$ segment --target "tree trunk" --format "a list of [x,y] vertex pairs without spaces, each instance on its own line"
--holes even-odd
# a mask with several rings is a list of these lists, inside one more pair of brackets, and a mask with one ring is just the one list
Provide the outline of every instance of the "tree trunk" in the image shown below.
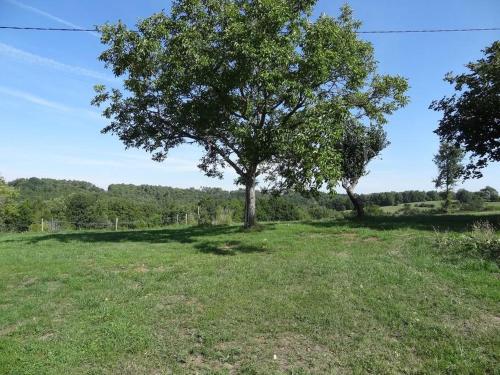
[[346,191],[356,211],[357,217],[362,218],[360,217],[364,217],[364,209],[362,201],[359,198],[350,188],[345,188]]
[[250,228],[256,225],[256,209],[255,186],[255,176],[247,180],[245,187],[245,219],[244,228]]
[[445,212],[448,213],[450,209],[452,201],[451,200],[451,190],[449,186],[447,184],[446,186],[446,194],[444,203],[443,207]]

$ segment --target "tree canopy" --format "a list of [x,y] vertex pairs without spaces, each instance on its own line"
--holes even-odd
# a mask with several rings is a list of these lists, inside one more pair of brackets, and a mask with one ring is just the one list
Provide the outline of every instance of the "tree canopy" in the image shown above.
[[379,124],[366,127],[357,122],[350,122],[345,125],[342,139],[339,146],[342,152],[342,160],[341,169],[342,173],[341,184],[346,191],[354,206],[358,216],[363,216],[364,212],[362,203],[356,196],[354,192],[360,178],[368,173],[367,166],[371,160],[379,155],[381,151],[389,145],[386,133]]
[[443,142],[451,142],[471,153],[470,161],[465,170],[465,177],[482,177],[481,169],[491,162],[500,160],[500,41],[496,41],[484,50],[485,57],[466,65],[470,72],[457,75],[447,74],[444,80],[455,86],[456,93],[451,96],[432,103],[430,108],[444,113],[436,132]]
[[[129,30],[123,23],[102,25],[102,42],[109,47],[99,57],[118,76],[124,76],[124,89],[107,89],[101,85],[96,86],[97,94],[93,103],[106,105],[103,113],[111,122],[102,131],[117,134],[127,147],[138,147],[152,153],[156,161],[164,160],[170,149],[184,143],[196,143],[206,150],[198,166],[209,176],[221,177],[225,167],[232,167],[246,190],[246,226],[255,225],[255,191],[256,179],[284,160],[292,148],[298,153],[310,152],[308,147],[322,139],[329,142],[340,137],[339,125],[354,112],[376,122],[384,122],[384,115],[396,109],[406,90],[406,81],[399,77],[377,75],[371,43],[358,39],[356,32],[360,23],[353,19],[351,9],[345,5],[337,18],[324,15],[315,20],[310,16],[317,0],[178,0],[173,3],[170,14],[158,13],[139,22],[136,31]],[[338,152],[330,148],[328,152],[320,152],[316,161],[331,180],[337,180],[340,175]]]

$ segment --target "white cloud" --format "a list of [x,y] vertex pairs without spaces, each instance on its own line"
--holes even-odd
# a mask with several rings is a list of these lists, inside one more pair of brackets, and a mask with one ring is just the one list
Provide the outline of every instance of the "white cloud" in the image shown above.
[[42,106],[60,111],[68,112],[72,110],[68,107],[59,103],[47,100],[25,92],[21,91],[0,86],[0,93],[3,94],[20,99]]
[[[35,13],[52,20],[69,27],[74,28],[83,28],[80,26],[75,24],[44,11],[34,7],[27,5],[16,0],[5,0],[8,2],[18,7],[29,11]],[[87,32],[95,37],[99,37],[98,33],[92,32]]]
[[77,66],[65,64],[52,59],[40,56],[14,47],[0,42],[0,54],[9,57],[37,65],[44,66],[61,71],[69,73],[101,80],[114,81],[115,79],[104,74],[91,70]]
[[47,108],[70,114],[79,115],[83,115],[91,118],[95,120],[103,120],[102,116],[96,112],[84,109],[76,108],[69,107],[63,104],[56,102],[44,99],[38,96],[22,91],[0,86],[0,93],[8,96],[26,101]]

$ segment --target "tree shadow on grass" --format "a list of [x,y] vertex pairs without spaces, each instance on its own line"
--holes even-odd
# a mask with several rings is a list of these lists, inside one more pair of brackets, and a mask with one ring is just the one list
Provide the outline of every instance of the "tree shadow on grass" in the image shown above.
[[371,216],[360,219],[356,218],[348,218],[334,221],[306,222],[312,226],[325,228],[347,226],[355,228],[366,228],[378,230],[412,229],[426,231],[432,231],[436,230],[443,231],[463,232],[469,230],[474,222],[481,221],[487,221],[497,228],[500,228],[500,214],[488,214],[474,215],[470,214],[450,215],[422,215],[400,216]]
[[[142,242],[147,243],[165,243],[169,242],[188,243],[193,243],[204,237],[232,235],[244,232],[242,228],[238,226],[194,226],[189,227],[158,229],[132,230],[111,232],[107,231],[77,231],[65,233],[55,233],[27,238],[23,238],[12,240],[10,242],[26,241],[30,243],[39,243],[43,241],[53,240],[65,243],[73,242],[96,243]],[[270,224],[262,225],[263,230],[270,230],[274,229],[274,225]]]
[[207,241],[201,242],[194,246],[202,253],[226,256],[233,256],[239,253],[264,253],[269,252],[267,248],[243,243],[240,241]]

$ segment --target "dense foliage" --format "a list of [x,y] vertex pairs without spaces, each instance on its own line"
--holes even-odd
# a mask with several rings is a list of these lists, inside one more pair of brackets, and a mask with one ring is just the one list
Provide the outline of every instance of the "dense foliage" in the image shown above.
[[455,87],[456,93],[449,97],[444,98],[431,104],[432,109],[443,112],[443,117],[436,132],[444,142],[452,142],[471,154],[471,160],[464,172],[466,177],[482,177],[480,170],[486,166],[489,162],[500,161],[500,41],[496,41],[484,50],[485,56],[479,60],[466,65],[470,72],[458,75],[448,74],[444,79]]
[[[242,222],[244,217],[244,190],[226,191],[217,188],[185,189],[160,186],[118,184],[109,186],[105,191],[88,182],[31,178],[14,180],[8,183],[0,179],[0,231],[14,231],[41,230],[41,223],[44,218],[44,230],[54,230],[84,228],[114,228],[116,218],[120,228],[154,227],[180,223],[197,224],[225,224]],[[278,196],[257,191],[257,208],[260,218],[264,221],[285,221],[330,218],[337,216],[340,212],[354,209],[348,195],[340,194],[332,195],[321,192],[314,198],[306,198],[300,194],[294,192]],[[368,214],[376,214],[375,206],[390,206],[414,202],[435,201],[441,198],[436,191],[405,191],[362,194],[358,197],[368,209]],[[482,207],[485,201],[498,201],[498,193],[493,187],[487,187],[476,193],[459,190],[455,197],[466,207]]]
[[386,133],[381,126],[374,125],[367,127],[358,122],[351,122],[346,124],[340,144],[340,148],[342,151],[342,161],[341,165],[342,175],[341,184],[347,193],[355,208],[358,217],[364,216],[364,207],[362,202],[354,191],[360,179],[368,173],[367,168],[368,163],[374,158],[378,156],[383,149],[389,145]]
[[[256,180],[271,168],[278,172],[285,172],[279,167],[296,157],[311,155],[311,147],[320,143],[331,143],[338,139],[342,120],[355,114],[373,123],[384,123],[386,117],[405,102],[406,80],[400,77],[378,74],[372,45],[358,37],[359,22],[354,19],[350,7],[344,6],[337,18],[324,15],[318,18],[311,17],[317,0],[282,0],[264,1],[242,0],[175,0],[169,14],[161,12],[140,21],[133,32],[122,23],[103,25],[100,29],[106,49],[99,57],[116,75],[124,78],[124,90],[96,85],[97,95],[92,103],[105,106],[104,115],[111,121],[102,131],[116,134],[129,147],[145,148],[158,161],[165,159],[170,149],[187,142],[199,145],[205,152],[198,167],[208,176],[221,177],[224,167],[233,168],[238,176],[237,182],[245,187],[245,227],[256,224],[255,191]],[[338,148],[321,145],[315,153],[314,163],[300,163],[301,169],[294,174],[309,176],[314,168],[316,180],[335,185],[340,176]],[[284,173],[284,178],[291,178],[290,173]]]

